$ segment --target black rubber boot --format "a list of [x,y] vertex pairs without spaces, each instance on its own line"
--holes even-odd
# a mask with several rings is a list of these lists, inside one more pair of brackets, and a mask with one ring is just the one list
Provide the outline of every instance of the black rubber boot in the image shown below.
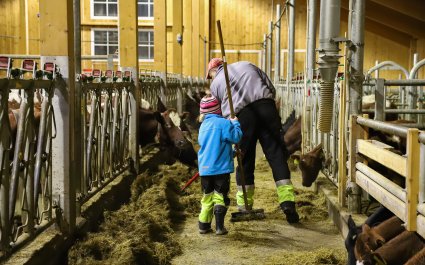
[[198,221],[199,233],[202,234],[206,234],[212,232],[211,225],[211,223],[205,223]]
[[299,221],[299,216],[296,210],[295,206],[295,202],[289,201],[285,201],[280,204],[280,206],[282,210],[286,216],[288,223],[292,224],[294,223],[298,223]]
[[216,221],[216,235],[224,235],[228,233],[227,229],[224,226],[224,222],[225,216],[227,212],[227,208],[224,206],[220,205],[216,205],[215,207],[214,205],[214,213]]

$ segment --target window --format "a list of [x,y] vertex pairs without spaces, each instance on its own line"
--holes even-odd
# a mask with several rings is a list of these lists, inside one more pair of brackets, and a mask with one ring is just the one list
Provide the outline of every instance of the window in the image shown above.
[[153,19],[154,15],[153,10],[154,4],[154,0],[138,0],[138,17],[142,17],[146,19]]
[[114,54],[117,52],[118,48],[118,31],[115,29],[111,29],[103,30],[94,29],[93,31],[92,29],[93,35],[93,52],[91,52],[95,55],[103,55]]
[[138,47],[139,59],[146,60],[152,60],[153,62],[154,56],[154,33],[153,31],[139,30],[138,35]]
[[116,18],[118,13],[118,5],[117,0],[92,0],[92,16],[95,17],[111,17]]

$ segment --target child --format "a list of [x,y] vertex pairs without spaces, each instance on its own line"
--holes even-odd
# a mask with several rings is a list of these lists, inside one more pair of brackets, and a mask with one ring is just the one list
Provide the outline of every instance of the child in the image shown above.
[[228,197],[230,182],[230,175],[234,170],[233,154],[232,145],[239,142],[242,136],[242,133],[239,122],[236,118],[228,120],[221,116],[221,111],[220,104],[216,98],[210,95],[208,95],[201,99],[200,106],[200,113],[205,116],[199,131],[198,141],[200,146],[198,157],[199,172],[201,177],[201,183],[204,195],[201,201],[202,207],[199,217],[199,232],[202,234],[212,232],[211,225],[212,218],[214,213],[216,221],[216,235],[222,235],[227,234],[227,230],[224,226],[224,220],[230,201]]

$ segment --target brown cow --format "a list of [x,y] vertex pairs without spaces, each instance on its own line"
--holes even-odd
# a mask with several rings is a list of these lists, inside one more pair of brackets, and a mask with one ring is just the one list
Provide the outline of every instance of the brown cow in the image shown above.
[[417,253],[404,264],[406,265],[425,265],[425,248],[424,248],[419,252]]
[[363,257],[367,255],[381,246],[386,242],[393,238],[404,231],[406,229],[402,226],[403,222],[396,216],[394,216],[389,219],[372,228],[367,224],[363,224],[362,229],[362,233],[359,234],[356,241],[354,251],[356,259],[363,262]]
[[317,178],[319,172],[322,167],[322,161],[324,157],[322,149],[322,144],[320,144],[310,151],[304,154],[298,155],[293,155],[293,153],[297,151],[301,150],[302,135],[301,132],[301,116],[295,119],[295,112],[294,110],[282,126],[282,140],[284,143],[288,152],[288,155],[292,155],[299,161],[299,167],[301,171],[302,175],[302,186],[310,187]]
[[162,102],[158,98],[158,111],[154,111],[143,109],[139,109],[139,139],[141,147],[146,146],[147,144],[155,142],[155,136],[158,135],[160,145],[161,149],[172,155],[175,158],[185,164],[193,167],[197,167],[196,161],[197,159],[197,155],[191,142],[186,137],[181,128],[185,126],[182,120],[180,126],[181,127],[175,125],[176,120],[173,123],[172,116],[175,120],[176,111],[167,109]]
[[422,250],[425,246],[420,237],[414,232],[405,231],[400,234],[389,241],[375,251],[366,256],[363,262],[364,265],[375,264],[378,262],[378,264],[403,264],[406,262],[418,252]]

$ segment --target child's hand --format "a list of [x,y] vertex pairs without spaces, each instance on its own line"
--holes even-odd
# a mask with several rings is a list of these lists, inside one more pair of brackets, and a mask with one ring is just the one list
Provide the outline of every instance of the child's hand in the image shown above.
[[229,117],[230,121],[238,121],[238,118],[236,116],[233,118],[230,117],[230,119]]

